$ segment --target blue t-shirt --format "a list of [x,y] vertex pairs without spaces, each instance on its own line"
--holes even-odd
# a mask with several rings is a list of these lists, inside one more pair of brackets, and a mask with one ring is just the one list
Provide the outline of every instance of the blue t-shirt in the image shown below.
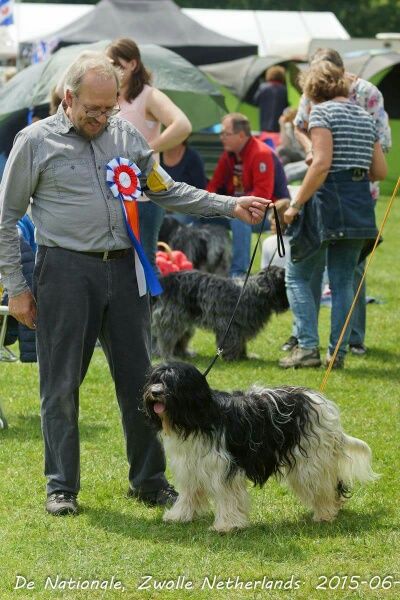
[[274,187],[273,196],[274,200],[286,198],[290,198],[290,193],[287,186],[288,184],[286,175],[282,164],[278,156],[277,156],[274,151],[273,156],[275,170],[274,179]]
[[269,81],[261,84],[256,92],[254,96],[254,102],[259,106],[260,112],[260,131],[280,132],[279,118],[284,110],[288,105],[287,87],[283,83],[275,81]]
[[161,157],[161,167],[171,176],[174,181],[186,183],[200,189],[206,189],[207,181],[203,160],[197,151],[189,147],[186,147],[185,152],[180,162],[174,166],[165,165]]

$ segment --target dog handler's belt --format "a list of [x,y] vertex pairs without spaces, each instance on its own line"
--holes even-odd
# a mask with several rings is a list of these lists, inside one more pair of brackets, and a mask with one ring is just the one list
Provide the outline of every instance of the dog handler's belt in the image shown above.
[[80,255],[81,254],[93,257],[98,258],[104,261],[122,258],[128,256],[133,251],[129,248],[124,249],[114,250],[107,250],[103,252],[78,251]]

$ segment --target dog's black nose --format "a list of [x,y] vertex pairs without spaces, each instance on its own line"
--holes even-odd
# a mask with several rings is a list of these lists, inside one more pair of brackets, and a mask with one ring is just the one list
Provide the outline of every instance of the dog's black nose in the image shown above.
[[164,386],[161,384],[152,384],[150,390],[153,397],[159,397],[162,395],[163,395],[164,390]]

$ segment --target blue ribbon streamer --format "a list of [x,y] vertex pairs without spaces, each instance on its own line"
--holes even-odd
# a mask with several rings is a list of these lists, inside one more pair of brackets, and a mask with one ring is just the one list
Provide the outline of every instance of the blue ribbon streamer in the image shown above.
[[120,199],[121,204],[128,235],[143,267],[147,286],[152,296],[160,295],[163,291],[163,289],[154,270],[145,253],[142,246],[131,228],[128,220],[123,200]]

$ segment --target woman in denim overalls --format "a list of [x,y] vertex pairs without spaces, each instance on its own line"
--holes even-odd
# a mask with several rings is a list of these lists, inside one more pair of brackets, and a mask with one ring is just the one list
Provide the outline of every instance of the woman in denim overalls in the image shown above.
[[[304,93],[314,104],[310,115],[309,128],[313,150],[313,160],[295,200],[284,214],[285,223],[292,224],[291,259],[286,272],[288,298],[296,320],[299,344],[288,357],[280,361],[280,367],[320,366],[321,362],[319,353],[318,320],[319,302],[312,293],[310,283],[317,270],[323,270],[326,261],[332,297],[331,330],[327,358],[328,362],[333,353],[354,297],[353,281],[355,268],[365,255],[365,250],[375,238],[377,233],[373,202],[368,181],[384,179],[387,171],[386,162],[378,138],[373,120],[362,108],[348,101],[349,84],[344,75],[344,70],[328,61],[321,61],[313,65],[303,78]],[[334,366],[338,368],[343,367],[350,331],[348,327],[339,349]]]

